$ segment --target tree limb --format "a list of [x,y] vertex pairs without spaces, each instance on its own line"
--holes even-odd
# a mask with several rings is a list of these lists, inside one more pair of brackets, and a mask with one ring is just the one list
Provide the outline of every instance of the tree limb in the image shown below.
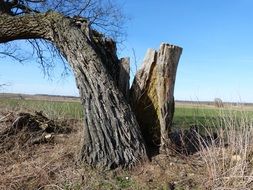
[[54,17],[63,17],[59,15],[61,14],[49,13],[41,13],[37,14],[33,14],[31,15],[29,14],[16,17],[4,14],[0,16],[0,24],[1,28],[0,33],[0,43],[4,43],[15,40],[22,39],[51,39],[53,34],[50,34],[50,19],[51,21]]

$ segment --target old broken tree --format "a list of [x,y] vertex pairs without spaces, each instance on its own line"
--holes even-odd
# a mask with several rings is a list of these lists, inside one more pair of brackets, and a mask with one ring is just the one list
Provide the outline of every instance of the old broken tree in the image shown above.
[[[91,29],[87,21],[77,24],[74,19],[53,11],[42,13],[29,11],[16,15],[10,14],[6,11],[0,10],[0,43],[6,43],[14,40],[23,39],[43,39],[49,41],[55,45],[68,62],[73,70],[84,111],[84,128],[80,154],[80,160],[92,165],[99,166],[106,168],[124,167],[128,167],[146,158],[147,156],[144,138],[149,146],[147,134],[152,134],[152,142],[161,143],[163,150],[169,143],[168,135],[174,111],[174,99],[173,95],[175,78],[177,65],[181,52],[181,48],[166,44],[162,44],[159,52],[150,51],[150,59],[146,59],[142,68],[138,73],[133,86],[131,90],[130,99],[134,112],[132,112],[129,101],[129,61],[126,59],[119,59],[116,55],[116,47],[114,42]],[[145,120],[150,106],[153,109],[149,118],[150,122],[146,124]],[[143,136],[139,129],[139,125],[142,127]],[[0,9],[4,9],[4,6],[0,6]]]
[[152,147],[160,146],[160,151],[166,151],[170,144],[169,134],[171,128],[174,111],[174,87],[176,75],[177,67],[181,53],[182,53],[182,48],[175,46],[167,44],[161,44],[159,51],[149,49],[147,53],[141,68],[137,73],[134,80],[133,84],[131,88],[131,105],[135,113],[143,135],[147,144]]

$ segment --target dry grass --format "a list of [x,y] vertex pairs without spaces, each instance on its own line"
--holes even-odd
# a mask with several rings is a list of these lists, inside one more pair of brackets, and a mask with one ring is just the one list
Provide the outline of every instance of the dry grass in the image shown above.
[[[14,136],[10,141],[14,143],[14,148],[6,150],[0,154],[0,189],[6,190],[13,189],[56,189],[63,190],[118,189],[174,189],[178,190],[183,189],[249,189],[253,187],[253,123],[248,114],[240,113],[233,111],[229,112],[221,112],[217,120],[213,122],[214,128],[206,128],[206,133],[211,135],[214,131],[218,134],[219,139],[212,139],[208,145],[203,142],[203,137],[199,135],[200,147],[200,151],[193,155],[187,156],[177,153],[173,155],[158,155],[152,158],[150,162],[145,163],[130,170],[123,170],[105,171],[78,164],[77,159],[82,131],[82,120],[77,117],[57,117],[57,112],[51,115],[46,113],[50,119],[60,120],[62,124],[66,125],[74,129],[68,134],[60,134],[56,135],[54,141],[46,143],[30,145],[25,146],[19,143],[18,138]],[[26,110],[16,107],[9,108],[0,106],[0,132],[11,125],[18,112],[23,111],[33,112],[30,108]],[[0,148],[5,145],[0,143]],[[46,110],[51,109],[49,105]]]
[[[239,112],[232,111],[228,112],[221,112],[219,119],[219,126],[215,126],[212,130],[216,130],[219,138],[211,141],[211,145],[207,146],[206,144],[202,143],[201,150],[198,154],[199,154],[199,159],[202,160],[205,166],[206,173],[205,175],[207,183],[204,184],[205,188],[214,189],[252,189],[253,185],[253,121],[246,112]],[[210,133],[210,128],[206,131]],[[201,137],[199,141],[202,141]]]
[[[123,170],[105,171],[98,169],[91,168],[90,166],[77,164],[77,158],[82,131],[82,120],[76,122],[72,119],[66,119],[70,122],[62,122],[74,128],[71,133],[55,135],[54,141],[40,144],[26,145],[20,143],[18,135],[6,140],[13,142],[14,146],[10,149],[6,149],[1,153],[0,160],[0,189],[6,190],[13,189],[62,189],[67,190],[73,189],[78,190],[99,189],[168,189],[169,185],[177,183],[178,187],[192,187],[196,185],[194,181],[195,174],[195,170],[189,163],[186,158],[175,156],[177,157],[158,156],[154,157],[151,161],[130,170]],[[17,114],[13,112],[1,113],[2,122],[1,123],[0,131],[9,126]],[[0,143],[0,147],[4,147],[6,143]]]
[[[54,141],[49,143],[29,145],[22,144],[16,136],[12,136],[6,140],[13,142],[13,146],[11,149],[7,149],[1,154],[0,159],[0,189],[61,189],[62,184],[71,177],[72,178],[77,178],[71,171],[71,175],[68,175],[70,171],[74,170],[75,166],[75,152],[79,143],[78,132],[76,132],[81,130],[74,130],[73,134],[66,135],[60,134],[61,135],[56,135]],[[74,127],[78,127],[80,123],[73,122]],[[6,143],[2,142],[0,146],[4,147]]]

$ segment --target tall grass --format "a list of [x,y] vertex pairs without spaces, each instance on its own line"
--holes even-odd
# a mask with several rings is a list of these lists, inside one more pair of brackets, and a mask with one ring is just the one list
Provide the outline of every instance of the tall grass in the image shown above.
[[[227,111],[221,111],[219,117],[216,118],[216,125],[214,125],[210,132],[210,128],[206,129],[206,133],[212,134],[214,129],[218,135],[218,139],[212,139],[211,144],[200,143],[200,147],[201,151],[199,153],[199,159],[203,161],[205,166],[207,179],[204,184],[206,188],[219,189],[251,189],[253,186],[253,120],[248,112],[240,111]],[[199,137],[200,141],[203,142],[202,137]]]

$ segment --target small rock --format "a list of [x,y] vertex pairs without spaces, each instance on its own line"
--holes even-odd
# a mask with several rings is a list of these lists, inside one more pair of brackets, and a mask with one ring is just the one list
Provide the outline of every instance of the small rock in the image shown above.
[[45,139],[48,139],[52,137],[52,135],[51,134],[47,134],[46,136],[45,134]]

